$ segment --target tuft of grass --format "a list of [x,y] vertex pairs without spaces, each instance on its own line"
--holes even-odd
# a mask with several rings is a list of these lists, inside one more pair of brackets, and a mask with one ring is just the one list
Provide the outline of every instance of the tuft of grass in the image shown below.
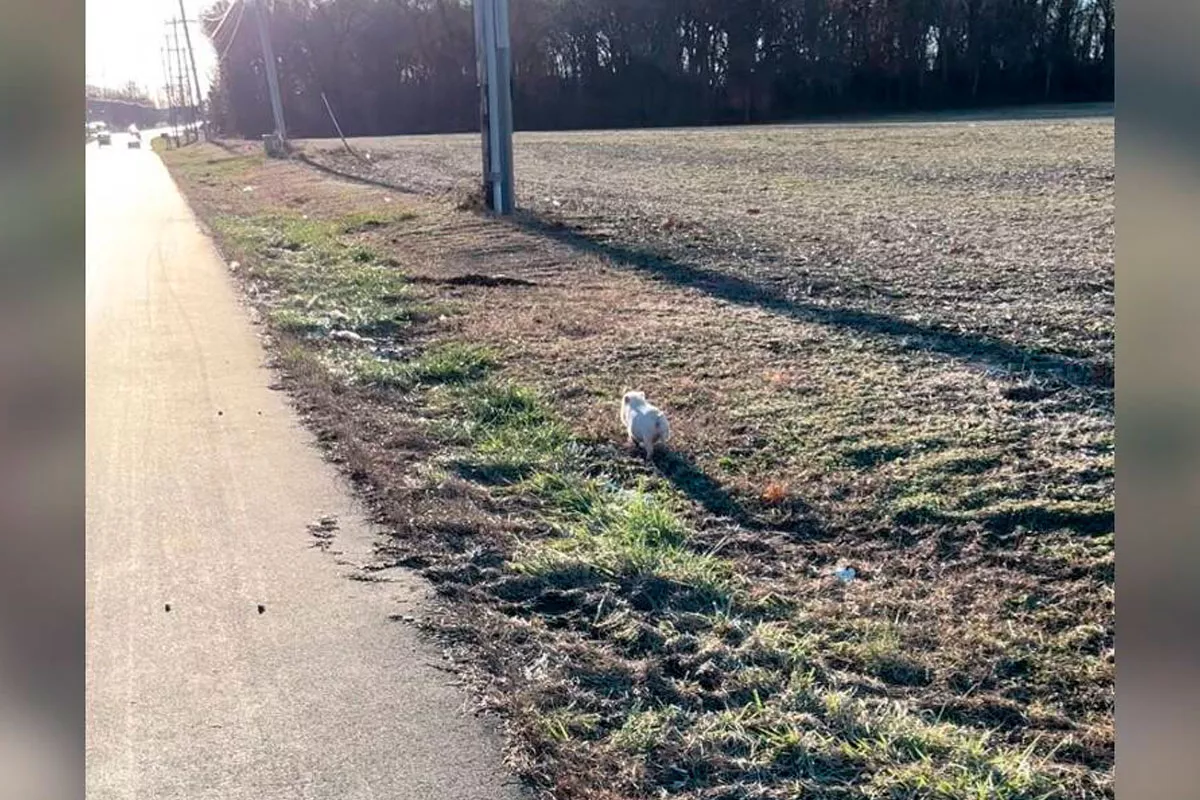
[[930,680],[929,671],[912,656],[912,649],[905,642],[897,625],[887,622],[875,622],[861,626],[854,641],[842,645],[838,650],[840,655],[868,674],[874,675],[892,685],[913,686],[926,685]]
[[295,334],[313,334],[328,331],[328,319],[301,309],[284,307],[271,310],[268,315],[268,321],[276,328],[286,333]]
[[572,438],[566,427],[549,412],[548,407],[537,392],[519,385],[484,380],[463,384],[452,397],[450,407],[452,418],[442,426],[443,435],[453,440],[471,443],[471,454],[458,460],[455,466],[461,474],[490,485],[513,485],[539,471],[561,463]]
[[602,718],[598,713],[581,711],[573,707],[545,710],[535,718],[534,725],[542,737],[554,742],[563,743],[578,739],[593,739],[600,728]]
[[361,355],[350,362],[349,371],[353,381],[360,385],[389,389],[411,389],[415,384],[411,367],[408,363],[382,359],[369,355]]
[[482,379],[495,366],[495,357],[490,349],[468,344],[451,342],[432,348],[413,361],[400,361],[381,358],[371,354],[358,354],[347,366],[353,381],[361,385],[410,390],[421,386],[462,384]]
[[530,388],[510,383],[488,383],[475,388],[465,396],[465,409],[470,420],[481,429],[493,431],[504,428],[529,428],[552,422],[549,410],[537,392]]
[[644,710],[634,710],[625,719],[623,723],[608,739],[610,745],[622,751],[643,754],[663,749],[680,735],[676,724],[682,715],[678,709],[664,707]]
[[525,481],[521,488],[531,496],[542,501],[544,511],[559,519],[579,519],[603,513],[608,502],[612,487],[609,482],[572,473],[560,472],[538,472]]
[[421,356],[413,367],[419,381],[443,384],[458,384],[481,380],[496,364],[496,356],[493,350],[487,347],[461,342],[451,342],[432,348]]
[[945,507],[945,500],[942,495],[930,493],[921,493],[902,497],[891,505],[892,519],[899,524],[913,524],[942,522],[950,519]]
[[610,579],[627,580],[658,579],[674,586],[663,586],[663,601],[669,603],[706,606],[729,600],[736,586],[733,566],[723,559],[689,548],[689,530],[662,496],[642,489],[632,490],[613,489],[597,502],[566,526],[566,536],[526,548],[513,565],[518,572],[546,577],[564,573],[593,573]]

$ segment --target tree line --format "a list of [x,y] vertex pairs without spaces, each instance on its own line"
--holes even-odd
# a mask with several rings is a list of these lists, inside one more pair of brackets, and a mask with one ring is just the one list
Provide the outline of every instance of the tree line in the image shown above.
[[[1045,102],[1112,100],[1115,33],[1114,0],[510,0],[515,125],[520,129],[693,125],[800,119],[840,113],[928,110]],[[476,130],[479,106],[475,70],[471,0],[262,0],[267,28],[274,47],[288,132],[295,136],[333,136],[323,92],[347,136]],[[225,133],[256,137],[273,129],[254,8],[244,0],[220,0],[203,16],[203,27],[220,56],[210,101],[214,124]]]
[[130,81],[120,88],[104,87],[85,83],[85,98],[89,100],[97,100],[120,101],[133,104],[153,107],[157,105],[145,89],[135,82]]

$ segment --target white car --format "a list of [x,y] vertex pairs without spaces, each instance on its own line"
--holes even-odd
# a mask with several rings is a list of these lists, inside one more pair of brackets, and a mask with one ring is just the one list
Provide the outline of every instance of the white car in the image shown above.
[[105,124],[101,122],[98,122],[89,124],[89,129],[97,141],[98,146],[111,145],[111,133]]
[[128,129],[128,135],[127,148],[141,148],[141,135],[136,126],[131,124]]

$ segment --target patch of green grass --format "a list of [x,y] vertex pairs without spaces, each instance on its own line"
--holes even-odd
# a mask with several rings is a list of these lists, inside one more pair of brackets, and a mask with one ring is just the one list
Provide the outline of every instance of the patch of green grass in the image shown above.
[[550,513],[558,519],[566,518],[579,519],[603,513],[608,503],[612,488],[607,481],[564,472],[538,472],[521,485],[521,490],[544,502],[543,511]]
[[1012,487],[1004,483],[998,482],[987,482],[960,492],[955,499],[955,503],[958,508],[965,511],[981,509],[996,503],[1003,503],[1011,498]]
[[[755,690],[745,704],[709,711],[666,707],[647,710],[635,706],[607,738],[608,745],[635,756],[653,768],[694,767],[709,785],[735,783],[750,777],[777,788],[798,781],[819,796],[822,789],[860,787],[859,791],[837,796],[873,798],[943,798],[949,800],[1001,797],[1009,800],[1071,797],[1072,792],[1033,750],[1007,747],[983,733],[926,718],[897,701],[860,699],[845,691],[822,686],[806,674],[791,683],[789,690],[770,698]],[[762,675],[766,670],[750,669],[748,675]]]
[[203,161],[203,167],[199,173],[207,177],[234,177],[242,175],[263,165],[265,161],[265,156],[261,154],[246,154],[242,155],[208,158]]
[[910,686],[927,684],[931,677],[928,670],[912,656],[912,648],[907,646],[897,626],[889,622],[877,622],[860,626],[853,641],[842,643],[837,652],[862,671],[880,678],[890,684]]
[[531,388],[510,383],[487,383],[474,388],[464,396],[466,412],[470,421],[481,430],[492,431],[504,428],[528,428],[542,425],[552,422],[552,416],[547,405],[536,391]]
[[689,548],[687,528],[675,512],[668,508],[661,497],[643,490],[615,490],[602,506],[566,526],[566,536],[526,548],[514,562],[514,568],[525,574],[547,576],[559,573],[594,573],[610,579],[626,580],[657,579],[676,585],[678,593],[668,586],[661,587],[669,602],[706,605],[728,601],[736,586],[734,569],[727,561]]
[[170,149],[164,152],[164,158],[172,169],[181,173],[185,178],[202,182],[210,182],[214,179],[232,180],[244,178],[263,166],[266,154],[258,153],[232,154],[213,147],[182,147]]
[[296,308],[278,308],[270,311],[268,317],[269,322],[278,329],[286,333],[295,334],[309,334],[321,332],[328,329],[328,323],[327,319],[315,314]]
[[634,710],[625,719],[623,723],[609,738],[609,744],[621,750],[633,753],[648,753],[665,747],[679,736],[677,724],[682,715],[679,710],[668,707],[643,710]]
[[1103,535],[1114,530],[1114,512],[1111,499],[1052,499],[1043,491],[1035,498],[1013,497],[1019,489],[997,481],[981,482],[974,472],[991,467],[990,458],[971,459],[961,455],[947,460],[938,460],[936,469],[927,469],[901,486],[902,492],[890,505],[891,519],[900,524],[953,524],[976,523],[995,533],[1008,533],[1018,528],[1040,532],[1068,530],[1087,535]]
[[942,522],[950,518],[947,512],[945,500],[942,495],[926,492],[902,497],[892,504],[891,511],[893,520],[900,524],[913,524]]
[[353,381],[361,385],[380,388],[411,389],[415,384],[411,366],[404,362],[382,359],[369,355],[361,355],[350,362],[349,371]]
[[765,620],[754,624],[749,635],[739,648],[739,656],[748,663],[767,666],[784,675],[797,678],[812,670],[820,663],[825,647],[820,638],[814,634],[801,630],[795,625],[780,620]]
[[1036,543],[1037,552],[1063,566],[1093,563],[1099,561],[1110,561],[1114,553],[1114,536],[1111,532],[1083,538],[1064,533],[1039,537]]
[[969,753],[970,757],[963,762],[954,761],[946,762],[926,757],[912,762],[884,767],[873,776],[869,786],[884,796],[898,800],[925,800],[930,797],[939,800],[1048,800],[1052,798],[1067,798],[1072,796],[1066,787],[1056,786],[1052,776],[1038,770],[1036,760],[1029,753],[999,754]]
[[432,348],[413,361],[401,361],[381,358],[370,354],[358,353],[346,364],[346,369],[354,382],[364,385],[386,388],[413,389],[423,385],[448,385],[461,384],[482,379],[495,364],[495,357],[490,349],[463,343],[449,343]]
[[727,596],[732,586],[733,568],[726,561],[688,548],[689,530],[669,494],[640,487],[624,490],[614,482],[585,476],[578,467],[579,445],[538,393],[524,386],[490,381],[466,382],[453,396],[454,421],[448,425],[451,438],[470,444],[470,454],[455,463],[460,473],[485,483],[507,485],[508,491],[540,500],[542,513],[561,524],[565,536],[524,548],[512,566],[526,575],[548,576],[586,572],[627,579],[654,578],[678,584],[686,592],[699,592],[714,599]]
[[528,388],[508,383],[489,381],[463,383],[449,398],[449,416],[440,428],[444,438],[471,444],[470,454],[456,461],[456,469],[465,476],[491,485],[513,485],[539,471],[561,463],[572,438],[565,425],[550,413],[548,406],[536,392]]
[[563,743],[577,739],[593,739],[600,728],[602,717],[598,713],[581,711],[572,707],[567,707],[540,712],[535,720],[535,724],[542,736],[551,741]]
[[288,214],[267,214],[254,216],[219,216],[212,223],[223,238],[248,259],[247,275],[269,282],[282,298],[280,304],[309,315],[340,315],[344,326],[366,336],[386,335],[437,313],[414,297],[410,282],[399,270],[382,262],[373,251],[361,245],[343,241],[339,233],[343,223]]
[[434,347],[422,355],[413,367],[419,380],[444,384],[465,383],[482,379],[496,364],[496,356],[493,350],[487,347],[461,342],[451,342]]

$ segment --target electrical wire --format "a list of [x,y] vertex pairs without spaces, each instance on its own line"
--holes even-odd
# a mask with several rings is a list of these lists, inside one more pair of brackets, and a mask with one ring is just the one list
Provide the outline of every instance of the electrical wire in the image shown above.
[[[230,1],[215,28],[209,37],[214,41],[227,21],[235,5],[238,4],[237,0],[230,0]],[[211,22],[215,17],[205,18],[205,21]]]
[[245,4],[244,0],[235,0],[239,8],[239,12],[233,28],[228,40],[221,51],[218,56],[218,62],[223,61],[228,54],[235,40],[245,13]]

